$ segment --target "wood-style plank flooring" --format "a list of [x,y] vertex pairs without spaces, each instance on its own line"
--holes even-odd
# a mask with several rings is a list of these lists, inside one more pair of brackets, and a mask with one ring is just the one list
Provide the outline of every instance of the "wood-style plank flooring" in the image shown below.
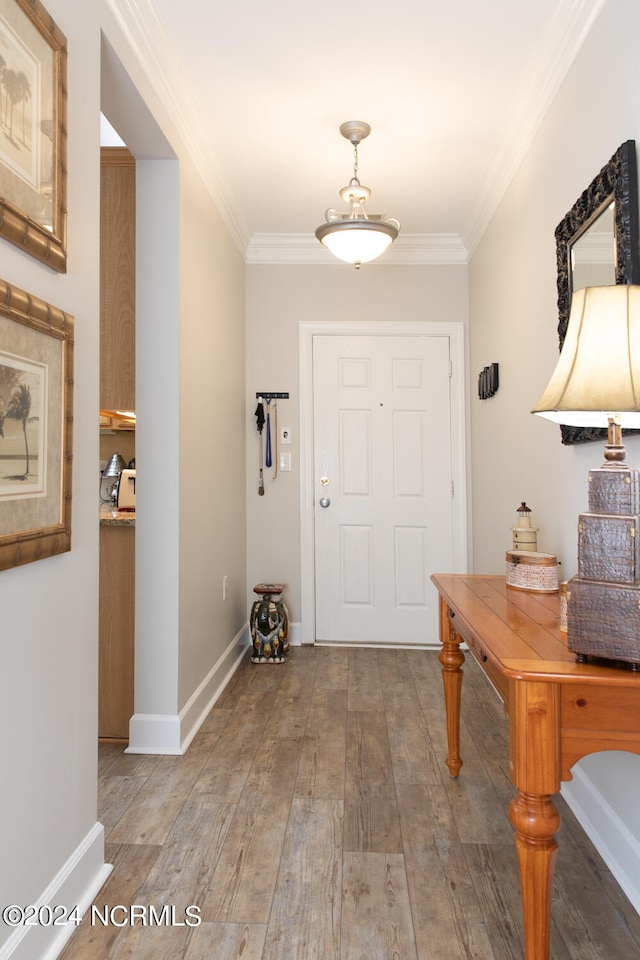
[[[496,695],[476,665],[468,659],[463,683],[462,772],[456,781],[448,776],[441,676],[436,652],[297,646],[283,665],[242,664],[183,757],[130,756],[117,744],[100,744],[99,816],[105,826],[107,858],[115,868],[94,903],[101,908],[173,905],[176,921],[184,921],[186,907],[197,904],[203,922],[198,926],[103,925],[83,921],[62,954],[63,960],[495,960],[520,960],[523,950],[517,865],[507,810],[513,792],[508,773],[508,723]],[[633,960],[640,957],[640,917],[635,913],[565,804],[558,800],[563,820],[556,872],[551,953],[553,960]],[[118,923],[126,916],[123,910],[113,913]]]

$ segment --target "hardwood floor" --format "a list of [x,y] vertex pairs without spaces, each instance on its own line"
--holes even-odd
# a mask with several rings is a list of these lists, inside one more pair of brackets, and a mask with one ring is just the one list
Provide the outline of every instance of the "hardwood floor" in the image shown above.
[[[197,905],[202,921],[199,926],[89,924],[87,916],[63,952],[63,960],[471,960],[517,960],[523,953],[517,866],[507,808],[513,793],[508,774],[508,723],[494,691],[474,663],[467,660],[463,690],[462,747],[464,766],[458,781],[448,776],[441,676],[436,652],[296,647],[282,666],[243,663],[183,757],[127,756],[117,744],[99,745],[99,815],[106,828],[106,856],[115,868],[95,902],[103,916],[107,906],[116,924],[129,919],[129,905],[175,907],[175,920],[185,922],[186,907]],[[565,804],[559,800],[563,822],[556,873],[551,955],[554,960],[629,960],[640,957],[640,917],[635,913]]]

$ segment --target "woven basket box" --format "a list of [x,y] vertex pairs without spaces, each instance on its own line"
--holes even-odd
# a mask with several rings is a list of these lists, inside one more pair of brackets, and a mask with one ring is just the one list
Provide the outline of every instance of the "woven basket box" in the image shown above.
[[534,592],[557,592],[559,588],[558,573],[558,562],[556,556],[544,553],[518,550],[508,550],[506,554],[506,585],[513,587]]
[[568,649],[580,655],[640,663],[640,584],[597,583],[574,577],[567,583]]
[[578,576],[583,579],[621,583],[632,583],[640,578],[640,538],[638,534],[638,517],[621,515],[613,516],[605,514],[581,514],[579,518],[578,531]]

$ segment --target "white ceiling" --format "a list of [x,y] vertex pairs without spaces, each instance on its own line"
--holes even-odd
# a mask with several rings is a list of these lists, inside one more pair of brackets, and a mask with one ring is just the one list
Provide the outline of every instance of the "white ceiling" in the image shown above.
[[372,0],[352,6],[331,0],[107,0],[135,46],[214,195],[238,243],[250,259],[269,259],[268,250],[321,249],[313,235],[327,207],[344,208],[337,191],[352,177],[353,150],[337,129],[344,120],[366,120],[373,130],[359,149],[359,177],[372,190],[369,211],[399,218],[403,230],[395,246],[409,256],[460,262],[473,250],[549,104],[605,0],[395,0]]

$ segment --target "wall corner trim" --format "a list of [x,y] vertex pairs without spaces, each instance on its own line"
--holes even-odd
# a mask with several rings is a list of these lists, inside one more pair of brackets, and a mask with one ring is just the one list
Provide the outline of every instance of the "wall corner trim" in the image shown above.
[[178,714],[144,714],[136,713],[131,717],[129,725],[129,744],[124,753],[141,754],[182,755],[182,751],[180,743],[180,722]]

